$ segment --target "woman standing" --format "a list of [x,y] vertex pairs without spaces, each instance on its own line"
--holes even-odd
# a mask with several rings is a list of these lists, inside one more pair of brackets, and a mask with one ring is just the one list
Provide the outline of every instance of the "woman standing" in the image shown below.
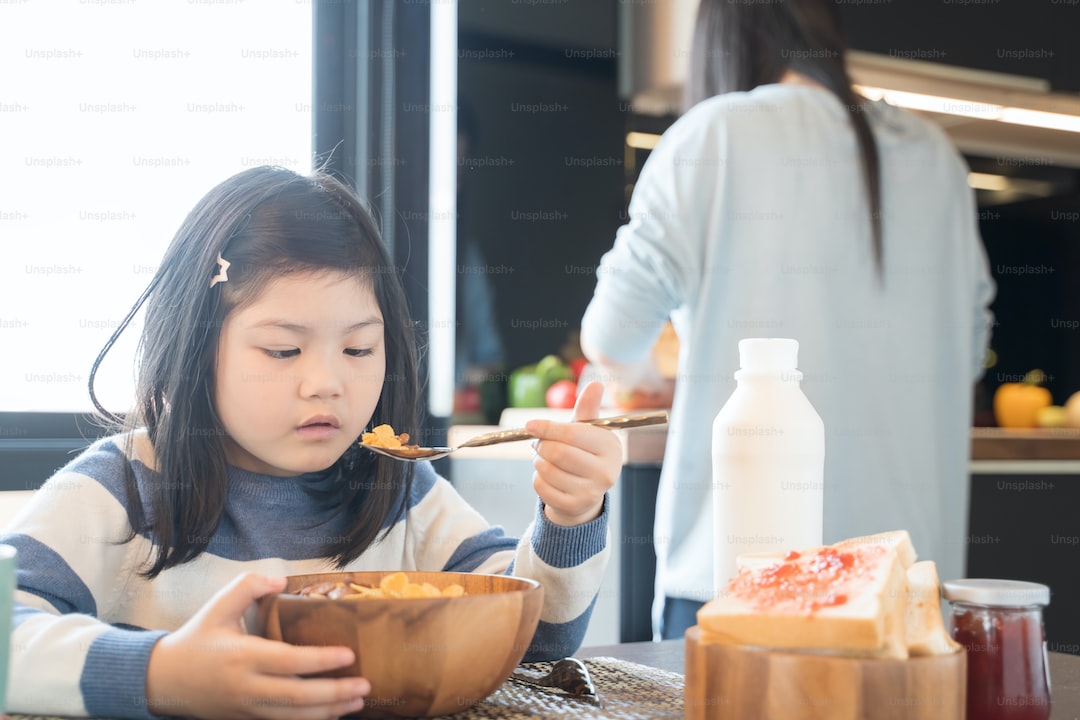
[[682,342],[671,422],[656,508],[657,571],[653,629],[658,637],[681,637],[702,602],[714,596],[711,553],[714,543],[712,516],[710,449],[712,420],[734,388],[738,340],[751,336],[797,338],[803,389],[823,419],[826,430],[824,542],[893,529],[908,529],[923,559],[935,559],[942,577],[962,576],[967,505],[967,471],[973,383],[980,375],[992,319],[988,309],[994,293],[964,161],[938,128],[910,113],[856,96],[847,73],[836,5],[830,0],[748,3],[702,0],[696,26],[688,92],[693,107],[665,133],[643,168],[630,203],[630,218],[601,262],[596,291],[583,319],[582,346],[587,356],[625,385],[649,385],[649,350],[669,315]]

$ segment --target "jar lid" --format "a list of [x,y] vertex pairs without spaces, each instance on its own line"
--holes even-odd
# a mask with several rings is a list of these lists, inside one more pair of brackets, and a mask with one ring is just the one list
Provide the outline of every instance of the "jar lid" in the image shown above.
[[990,606],[1015,606],[1048,605],[1050,601],[1050,589],[1047,585],[1023,581],[1000,579],[978,579],[962,579],[943,582],[944,598],[951,602],[965,602]]

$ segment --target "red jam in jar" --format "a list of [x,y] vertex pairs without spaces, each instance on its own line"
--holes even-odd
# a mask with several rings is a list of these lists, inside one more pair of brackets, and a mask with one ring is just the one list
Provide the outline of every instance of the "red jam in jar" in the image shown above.
[[1047,665],[1042,608],[1049,603],[1049,588],[1042,584],[1008,580],[967,579],[944,582],[944,597],[952,604],[949,627],[952,637],[967,649],[967,720],[1045,720],[1050,717],[1051,704],[1049,670]]

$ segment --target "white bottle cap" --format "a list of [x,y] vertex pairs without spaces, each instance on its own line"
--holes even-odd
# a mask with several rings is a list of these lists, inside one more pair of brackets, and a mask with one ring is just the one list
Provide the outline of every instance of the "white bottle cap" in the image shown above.
[[739,340],[740,368],[752,370],[795,370],[797,366],[798,341],[793,339],[779,338],[751,338]]

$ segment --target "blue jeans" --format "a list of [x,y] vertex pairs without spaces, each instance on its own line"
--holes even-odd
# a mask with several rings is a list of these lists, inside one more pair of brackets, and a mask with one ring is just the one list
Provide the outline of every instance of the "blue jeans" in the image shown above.
[[674,598],[669,596],[665,598],[662,622],[662,639],[682,639],[687,629],[696,624],[696,613],[705,603],[682,598]]

